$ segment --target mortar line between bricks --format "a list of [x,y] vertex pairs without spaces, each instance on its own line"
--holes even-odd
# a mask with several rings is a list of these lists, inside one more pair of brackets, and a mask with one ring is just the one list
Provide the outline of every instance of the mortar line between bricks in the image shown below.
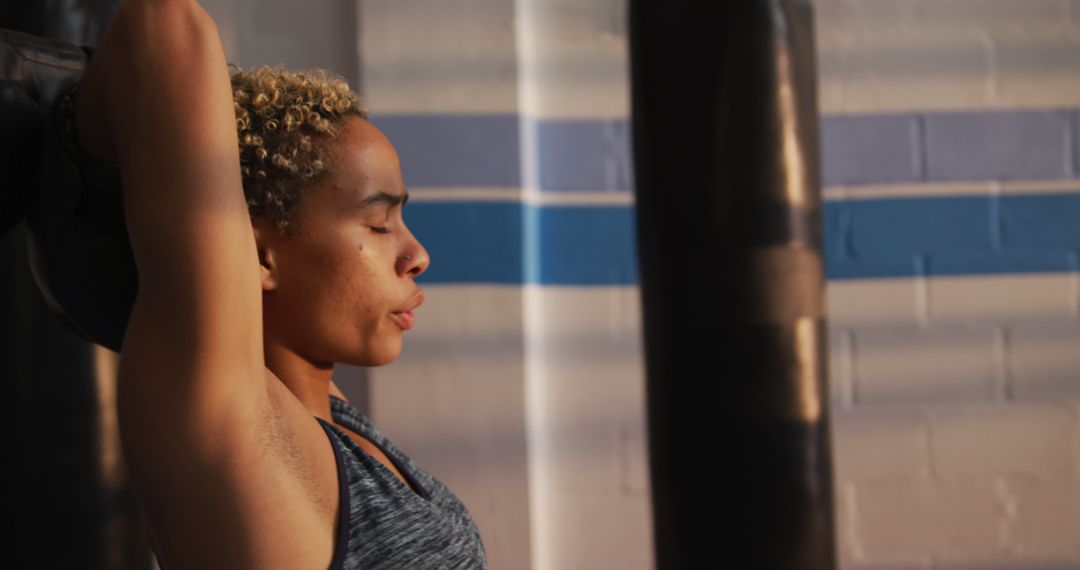
[[845,511],[847,523],[847,528],[840,530],[847,535],[852,557],[856,563],[866,562],[865,548],[862,543],[859,531],[861,527],[858,505],[858,494],[853,482],[846,481],[841,484],[841,506]]
[[1069,262],[1072,269],[1069,275],[1069,285],[1070,289],[1069,308],[1070,317],[1074,319],[1080,318],[1080,253],[1076,250],[1069,251]]
[[1011,556],[1017,556],[1015,539],[1016,529],[1016,497],[1007,476],[999,475],[994,478],[995,492],[995,497],[1002,513],[998,528],[1000,545],[1004,553]]
[[916,316],[916,320],[922,330],[929,329],[931,325],[929,280],[928,255],[924,253],[920,253],[915,255],[913,260],[914,268]]
[[999,327],[995,335],[995,347],[996,351],[995,358],[998,360],[996,369],[1000,371],[998,381],[997,391],[999,399],[1003,402],[1015,402],[1015,397],[1014,380],[1010,364],[1011,360],[1009,357],[1010,353],[1011,337],[1009,327],[1004,325]]
[[934,451],[935,431],[931,416],[925,409],[921,409],[918,414],[922,419],[924,430],[925,443],[927,456],[927,479],[932,482],[941,480],[941,475],[936,455]]
[[1074,405],[1073,408],[1074,423],[1073,425],[1072,442],[1074,453],[1073,462],[1073,467],[1075,475],[1080,475],[1080,405]]
[[841,236],[840,240],[841,246],[841,259],[849,259],[855,256],[856,248],[855,249],[853,226],[850,209],[845,209],[840,216],[837,225]]
[[1000,96],[999,58],[998,47],[992,37],[984,30],[980,30],[976,32],[976,36],[986,57],[987,72],[985,78],[983,86],[987,99],[995,103],[999,102]]
[[850,363],[848,379],[849,391],[849,400],[848,405],[850,410],[853,410],[860,405],[859,386],[860,382],[857,371],[856,360],[859,356],[858,349],[857,337],[853,328],[847,332],[850,336],[847,338],[848,343],[849,359]]
[[990,246],[991,250],[997,252],[1003,250],[1003,219],[1001,205],[1000,182],[994,182],[990,187],[990,195],[988,199],[989,204],[988,211],[989,220]]
[[926,121],[925,115],[920,113],[915,115],[912,122],[912,132],[914,149],[913,156],[914,162],[913,166],[917,176],[917,180],[924,182],[929,182],[928,163],[928,151]]
[[841,401],[845,410],[850,411],[854,409],[856,404],[855,390],[854,386],[855,382],[855,369],[854,362],[855,354],[854,343],[855,333],[854,329],[849,329],[844,331],[841,341],[845,343],[844,350],[840,353],[848,356],[842,364],[844,368],[841,375],[843,382],[841,389]]
[[1076,109],[1064,109],[1063,111],[1066,115],[1066,131],[1064,134],[1064,165],[1067,178],[1076,178],[1077,174],[1080,170],[1078,167],[1078,160],[1076,142],[1080,118]]

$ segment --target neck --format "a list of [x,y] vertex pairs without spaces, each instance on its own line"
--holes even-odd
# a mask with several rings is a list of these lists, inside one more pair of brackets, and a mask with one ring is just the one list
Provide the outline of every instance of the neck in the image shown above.
[[314,362],[298,354],[294,351],[270,339],[264,339],[264,355],[266,366],[313,415],[332,423],[331,410],[329,400],[333,369],[333,362]]

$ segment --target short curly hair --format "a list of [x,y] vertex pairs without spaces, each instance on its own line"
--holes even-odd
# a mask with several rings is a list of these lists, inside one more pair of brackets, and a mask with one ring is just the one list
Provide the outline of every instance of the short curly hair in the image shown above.
[[326,142],[336,136],[348,116],[367,117],[367,112],[357,95],[342,78],[324,70],[289,71],[279,67],[262,66],[248,71],[231,65],[235,72],[231,75],[243,187],[251,217],[268,219],[285,235],[290,231],[290,213],[308,188],[314,184],[325,170]]

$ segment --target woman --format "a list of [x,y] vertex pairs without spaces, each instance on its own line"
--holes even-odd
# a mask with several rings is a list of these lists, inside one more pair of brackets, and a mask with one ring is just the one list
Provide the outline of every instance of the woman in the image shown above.
[[125,460],[148,521],[158,560],[166,570],[201,569],[409,568],[483,568],[484,546],[465,508],[450,491],[400,453],[342,398],[331,380],[334,362],[374,367],[394,361],[424,295],[413,281],[428,266],[428,254],[403,223],[402,208],[407,199],[396,154],[384,135],[368,122],[356,96],[341,82],[321,73],[294,74],[272,68],[229,75],[215,23],[194,0],[128,0],[121,6],[81,82],[74,100],[74,138],[87,154],[118,163],[122,178],[125,219],[138,271],[139,289],[123,343],[119,374],[118,411]]

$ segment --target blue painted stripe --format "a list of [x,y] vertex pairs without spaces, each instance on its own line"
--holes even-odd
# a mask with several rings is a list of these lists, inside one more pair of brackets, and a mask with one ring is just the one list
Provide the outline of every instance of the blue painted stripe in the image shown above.
[[1036,197],[1022,196],[1004,196],[1000,198],[1001,224],[1002,240],[1006,247],[1022,249],[1047,250],[1058,248],[1080,248],[1080,200],[1074,194],[1061,194]]
[[[826,274],[836,280],[927,275],[973,275],[1077,271],[1080,246],[1080,193],[1072,194],[867,200],[826,203],[824,213]],[[422,202],[408,205],[405,213],[411,229],[428,249],[433,263],[420,280],[429,283],[481,283],[565,285],[626,285],[638,282],[633,208],[628,206],[540,206],[511,202]]]
[[921,151],[921,123],[918,117],[910,115],[879,115],[875,116],[823,118],[821,129],[821,146],[823,177],[828,185],[861,185],[887,182],[891,183],[914,182],[922,180],[924,168]]
[[515,202],[421,202],[409,204],[405,210],[406,221],[410,229],[427,250],[431,261],[427,270],[417,279],[423,282],[440,283],[478,283],[519,284],[524,282],[522,217],[525,206]]
[[558,191],[602,190],[621,191],[632,191],[632,158],[630,148],[630,137],[628,121],[623,120],[591,121],[549,121],[538,121],[536,130],[540,186],[541,190]]
[[387,135],[399,153],[406,182],[410,186],[433,187],[517,187],[521,184],[519,118],[515,115],[385,115],[372,117],[372,122]]
[[[938,198],[861,200],[827,203],[830,218],[843,211],[850,220],[845,228],[847,235],[843,234],[845,249],[833,249],[835,253],[867,256],[894,253],[915,253],[929,251],[990,251],[993,247],[994,224],[992,198],[988,196],[942,197]],[[840,229],[830,228],[826,231],[835,232]]]
[[982,254],[942,253],[932,255],[927,258],[927,274],[934,276],[979,275],[1010,273],[1018,274],[1056,272],[1068,272],[1077,270],[1075,255],[1068,251],[1036,251],[1005,250]]
[[[1049,109],[1025,111],[994,111],[836,116],[823,117],[821,133],[824,183],[829,186],[853,186],[898,183],[927,183],[961,181],[1077,179],[1080,150],[1073,142],[1080,135],[1076,110]],[[386,132],[400,152],[408,185],[427,187],[518,187],[521,182],[521,134],[524,120],[534,127],[540,190],[549,191],[606,191],[625,192],[632,190],[632,160],[629,123],[625,120],[555,120],[526,118],[513,114],[491,115],[432,115],[375,115],[372,121]]]
[[[484,283],[507,284],[536,283],[548,285],[623,285],[637,283],[636,247],[633,220],[634,210],[630,207],[540,207],[514,202],[422,202],[408,205],[406,214],[409,228],[427,249],[431,260],[428,270],[418,279],[423,283]],[[525,216],[532,216],[531,237],[526,235]],[[533,255],[534,267],[527,270],[525,255]]]
[[538,273],[530,282],[554,285],[581,285],[632,284],[637,282],[637,252],[633,207],[532,207],[537,212],[538,258]]
[[1071,140],[1071,113],[1063,111],[1041,111],[999,111],[991,113],[939,113],[926,115],[925,147],[922,151],[925,155],[927,163],[926,179],[933,181],[1006,180],[1038,180],[1073,178]]
[[997,274],[1076,271],[1077,267],[1075,251],[1080,248],[1080,193],[1073,194],[948,197],[866,200],[826,203],[824,211],[826,272],[830,279]]

